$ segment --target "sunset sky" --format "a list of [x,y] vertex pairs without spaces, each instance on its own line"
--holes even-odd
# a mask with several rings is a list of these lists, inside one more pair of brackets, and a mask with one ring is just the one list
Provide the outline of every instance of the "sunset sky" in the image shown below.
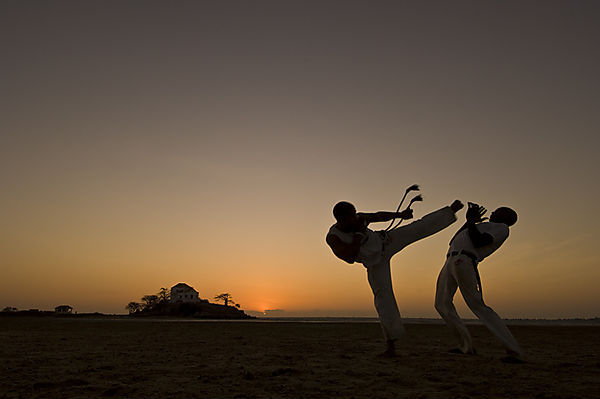
[[[245,311],[280,309],[279,316],[375,316],[372,295],[361,264],[349,265],[334,257],[324,240],[333,219],[330,208],[341,199],[351,201],[362,211],[394,210],[407,185],[419,183],[426,201],[414,205],[416,218],[459,199],[481,203],[490,210],[502,205],[514,207],[520,218],[503,247],[480,265],[486,300],[502,317],[556,318],[600,316],[598,229],[600,130],[600,3],[589,1],[270,1],[3,1],[0,5],[0,193],[0,307],[51,309],[68,303],[79,312],[125,313],[126,303],[183,281],[193,286],[204,299],[229,291]],[[392,262],[393,284],[401,313],[408,317],[437,317],[433,304],[436,279],[457,224],[404,250]],[[458,294],[455,301],[462,315],[472,317]]]

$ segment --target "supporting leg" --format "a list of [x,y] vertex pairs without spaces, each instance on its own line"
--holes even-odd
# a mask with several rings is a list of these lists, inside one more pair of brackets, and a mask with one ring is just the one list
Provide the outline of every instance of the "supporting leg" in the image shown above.
[[451,269],[452,263],[452,258],[447,260],[438,277],[435,300],[435,308],[444,320],[447,325],[457,338],[459,342],[459,348],[462,353],[474,353],[471,336],[466,326],[458,314],[453,303],[453,298],[456,292],[458,286]]
[[516,340],[509,330],[504,322],[495,311],[486,305],[483,301],[481,294],[477,289],[477,285],[474,267],[471,261],[468,257],[462,255],[454,258],[461,261],[455,265],[455,276],[458,282],[459,287],[465,301],[471,310],[484,324],[502,343],[509,354],[514,356],[519,359],[523,359],[523,353]]
[[392,285],[389,258],[367,268],[368,280],[374,296],[374,302],[382,328],[384,337],[386,339],[389,352],[391,347],[393,353],[393,342],[402,336],[404,329],[393,291]]

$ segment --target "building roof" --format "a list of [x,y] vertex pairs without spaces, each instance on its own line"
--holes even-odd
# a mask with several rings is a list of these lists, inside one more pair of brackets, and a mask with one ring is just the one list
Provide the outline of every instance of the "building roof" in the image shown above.
[[194,291],[197,291],[192,287],[190,286],[185,283],[179,283],[177,284],[170,289],[177,288],[183,288],[190,289]]
[[60,305],[58,306],[54,309],[58,309],[63,308],[64,309],[68,308],[73,309],[71,306],[67,305]]

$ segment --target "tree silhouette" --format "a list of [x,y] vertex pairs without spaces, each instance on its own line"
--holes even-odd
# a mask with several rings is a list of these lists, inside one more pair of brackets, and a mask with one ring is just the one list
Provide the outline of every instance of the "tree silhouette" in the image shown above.
[[146,309],[150,310],[153,308],[157,305],[159,301],[159,297],[156,295],[147,295],[143,297],[142,296],[143,308]]
[[161,303],[165,303],[169,302],[170,298],[170,291],[166,288],[162,287],[164,288],[160,288],[160,290],[157,294],[159,302]]
[[125,308],[127,311],[128,309],[129,314],[133,314],[138,312],[141,311],[142,307],[142,304],[137,302],[131,301]]
[[230,304],[228,303],[234,304],[231,294],[227,293],[223,293],[214,297],[215,300],[219,301],[223,301],[225,306],[227,306]]

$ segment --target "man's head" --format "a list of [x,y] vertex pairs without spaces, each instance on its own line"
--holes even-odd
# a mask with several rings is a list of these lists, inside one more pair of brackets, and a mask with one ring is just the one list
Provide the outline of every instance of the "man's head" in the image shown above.
[[353,222],[356,217],[356,209],[354,205],[348,202],[343,201],[337,203],[333,208],[333,214],[336,220],[341,223],[348,223]]
[[497,223],[503,223],[509,226],[511,226],[515,224],[517,220],[517,213],[513,209],[506,207],[500,207],[491,213],[489,221]]

